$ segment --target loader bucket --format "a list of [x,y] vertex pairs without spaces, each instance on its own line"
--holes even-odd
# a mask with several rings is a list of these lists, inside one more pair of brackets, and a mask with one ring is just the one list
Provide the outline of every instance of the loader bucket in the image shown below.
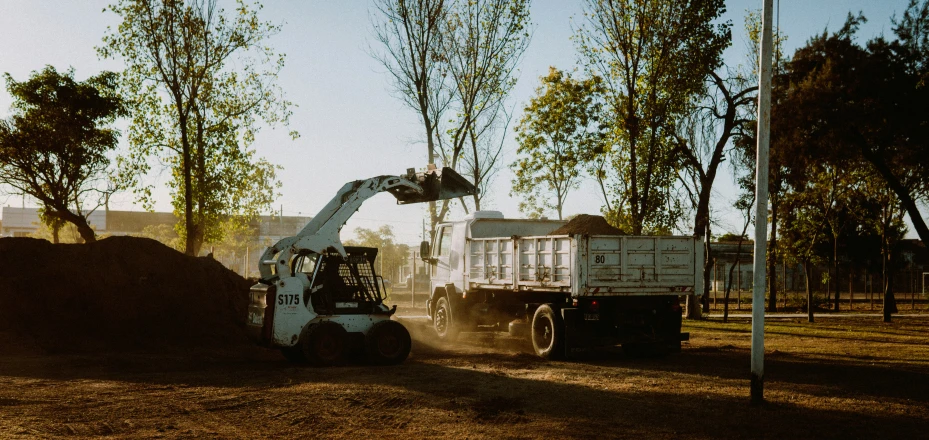
[[424,189],[422,194],[406,188],[396,188],[390,191],[397,199],[399,204],[419,203],[456,198],[465,196],[474,195],[477,191],[474,186],[452,168],[444,167],[440,170],[431,167],[423,172],[416,172],[412,169],[408,171],[407,177],[417,182]]

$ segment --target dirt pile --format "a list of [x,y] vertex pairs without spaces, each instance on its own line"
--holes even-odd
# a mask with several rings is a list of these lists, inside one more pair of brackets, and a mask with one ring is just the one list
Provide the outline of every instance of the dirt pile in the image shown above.
[[154,240],[132,237],[110,237],[91,244],[52,244],[44,240],[25,238],[0,238],[0,331],[28,339],[43,349],[54,352],[65,351],[121,350],[182,346],[205,346],[233,344],[245,341],[244,330],[249,282],[210,258],[187,256]]
[[625,231],[621,230],[608,224],[604,217],[594,215],[580,214],[573,218],[566,224],[551,232],[550,235],[627,235]]

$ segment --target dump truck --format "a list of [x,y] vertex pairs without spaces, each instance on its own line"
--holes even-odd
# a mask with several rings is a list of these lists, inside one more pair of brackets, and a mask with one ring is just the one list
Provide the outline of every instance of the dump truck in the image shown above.
[[279,349],[288,360],[326,366],[337,364],[350,357],[362,357],[374,364],[396,364],[404,361],[410,352],[411,341],[409,333],[403,325],[391,318],[397,309],[384,304],[385,290],[383,280],[375,271],[374,263],[378,250],[370,247],[345,247],[338,232],[366,199],[385,191],[393,195],[399,204],[419,203],[475,195],[476,188],[453,170],[429,165],[421,173],[410,167],[404,175],[386,175],[346,183],[331,200],[297,235],[284,238],[266,249],[259,258],[260,280],[250,289],[247,322],[249,333],[260,345]]
[[421,244],[421,257],[431,265],[431,291],[426,310],[439,340],[453,340],[460,332],[499,331],[530,338],[536,354],[544,358],[565,358],[598,346],[619,345],[632,356],[680,351],[682,341],[689,339],[689,334],[681,331],[682,311],[680,297],[689,294],[702,295],[703,239],[697,236],[654,236],[602,235],[583,233],[551,235],[567,222],[551,220],[507,219],[497,211],[476,211],[461,220],[437,224],[432,243],[425,241]]

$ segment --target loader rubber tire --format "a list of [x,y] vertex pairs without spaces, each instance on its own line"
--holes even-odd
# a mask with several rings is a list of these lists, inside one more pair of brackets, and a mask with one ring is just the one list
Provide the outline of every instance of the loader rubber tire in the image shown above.
[[374,324],[368,332],[365,338],[365,348],[368,360],[371,364],[380,365],[394,365],[402,363],[409,355],[411,348],[411,338],[409,332],[403,325],[398,322],[389,320],[385,320]]
[[347,332],[340,324],[329,321],[324,321],[318,323],[310,324],[304,331],[301,341],[303,355],[313,366],[330,366],[337,365],[343,362],[347,351]]
[[453,317],[448,298],[444,296],[438,299],[435,310],[433,314],[433,326],[436,332],[438,339],[444,342],[453,342],[458,336],[460,332],[460,327]]
[[530,332],[531,341],[536,354],[542,358],[552,360],[565,358],[564,345],[564,325],[560,314],[555,311],[549,304],[543,304],[537,308],[533,316]]

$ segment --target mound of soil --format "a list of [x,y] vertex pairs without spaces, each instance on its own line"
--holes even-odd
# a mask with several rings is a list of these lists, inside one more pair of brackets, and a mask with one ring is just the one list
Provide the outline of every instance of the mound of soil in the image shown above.
[[0,331],[26,339],[45,350],[55,352],[106,350],[126,350],[183,346],[212,346],[246,342],[244,328],[250,283],[211,258],[187,256],[154,240],[134,237],[110,237],[91,244],[52,244],[48,241],[29,238],[0,238]]
[[580,214],[575,217],[566,224],[551,232],[550,235],[627,235],[625,231],[612,226],[608,224],[604,217],[594,215]]

